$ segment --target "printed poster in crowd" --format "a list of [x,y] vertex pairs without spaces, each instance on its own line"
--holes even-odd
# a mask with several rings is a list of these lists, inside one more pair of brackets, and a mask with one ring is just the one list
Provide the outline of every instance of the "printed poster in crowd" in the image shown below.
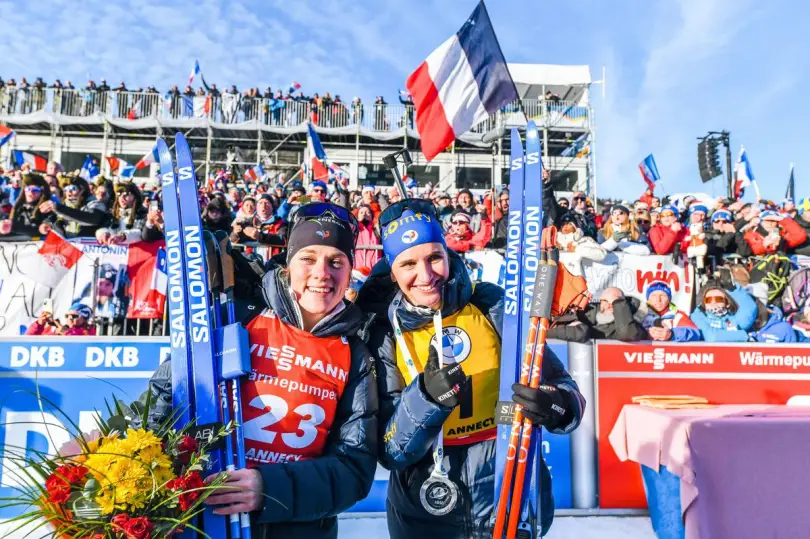
[[38,317],[46,299],[51,299],[55,317],[61,320],[74,302],[80,302],[91,307],[96,318],[105,319],[130,317],[135,318],[161,318],[163,313],[163,305],[152,304],[165,296],[165,280],[163,294],[152,294],[157,251],[162,243],[109,246],[102,246],[94,242],[71,242],[84,253],[54,288],[43,282],[43,275],[52,275],[43,269],[48,262],[38,253],[41,242],[0,242],[0,336],[23,335],[29,325]]

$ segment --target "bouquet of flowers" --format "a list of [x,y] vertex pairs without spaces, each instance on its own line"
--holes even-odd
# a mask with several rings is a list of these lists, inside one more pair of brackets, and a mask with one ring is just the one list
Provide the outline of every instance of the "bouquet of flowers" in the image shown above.
[[35,522],[53,527],[53,537],[61,539],[147,539],[172,537],[187,527],[197,530],[193,523],[195,517],[203,510],[202,503],[226,478],[222,474],[206,484],[202,475],[207,464],[209,449],[229,435],[234,426],[230,424],[215,430],[207,430],[207,435],[190,436],[190,426],[174,430],[175,416],[151,429],[145,428],[150,407],[148,401],[141,417],[132,420],[117,401],[109,420],[97,419],[99,429],[89,434],[81,434],[60,450],[61,455],[56,457],[39,454],[32,458],[18,456],[20,472],[27,477],[20,497],[0,501],[4,507],[25,505],[26,509],[15,519],[21,528]]

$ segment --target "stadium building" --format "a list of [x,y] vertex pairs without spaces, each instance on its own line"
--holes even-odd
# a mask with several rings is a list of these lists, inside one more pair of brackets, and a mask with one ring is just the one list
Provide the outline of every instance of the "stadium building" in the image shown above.
[[[246,97],[238,94],[188,97],[145,92],[97,92],[57,89],[0,90],[0,121],[15,131],[17,136],[2,149],[1,162],[11,166],[13,151],[24,151],[62,163],[66,170],[80,169],[87,155],[99,158],[103,173],[110,173],[105,156],[113,156],[133,164],[150,152],[157,137],[167,138],[182,130],[191,144],[199,176],[208,177],[209,172],[233,164],[241,173],[260,163],[268,174],[284,173],[288,180],[298,173],[306,159],[307,122],[313,123],[330,161],[349,173],[352,185],[392,185],[393,179],[382,164],[383,155],[407,146],[414,162],[408,173],[422,186],[428,183],[450,192],[464,187],[478,192],[508,183],[509,128],[526,126],[526,118],[535,120],[543,135],[543,160],[560,195],[580,189],[595,197],[594,116],[589,97],[591,78],[588,66],[529,64],[508,65],[521,98],[460,137],[458,141],[427,165],[421,153],[411,105],[349,102],[313,110],[309,103],[286,101],[283,107],[273,107],[273,100]],[[137,172],[143,182],[156,175],[156,164]],[[503,127],[507,136],[497,137]]]

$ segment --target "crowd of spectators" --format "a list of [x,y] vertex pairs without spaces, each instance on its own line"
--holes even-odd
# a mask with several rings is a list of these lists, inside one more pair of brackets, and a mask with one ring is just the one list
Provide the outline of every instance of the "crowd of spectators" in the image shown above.
[[[810,200],[754,203],[723,199],[708,201],[686,197],[675,204],[647,193],[634,202],[608,202],[598,211],[585,193],[575,192],[570,199],[557,198],[546,173],[543,184],[545,217],[558,228],[557,242],[565,264],[576,274],[582,260],[602,261],[613,252],[641,256],[656,254],[688,259],[696,269],[699,287],[692,313],[672,304],[672,290],[664,283],[651,283],[644,292],[647,301],[627,297],[618,289],[606,289],[586,310],[557,320],[548,334],[555,338],[582,341],[598,337],[623,340],[738,341],[790,342],[804,339],[810,324],[810,307],[803,297],[784,293],[797,267],[796,257],[810,256]],[[98,177],[88,181],[75,173],[64,173],[58,163],[49,163],[45,175],[18,168],[0,175],[0,234],[10,240],[41,237],[53,230],[67,238],[94,236],[101,244],[125,244],[163,239],[160,189]],[[265,249],[268,257],[280,253],[285,248],[288,219],[297,204],[328,200],[352,209],[360,225],[354,275],[361,280],[381,257],[378,217],[387,206],[401,199],[396,187],[352,186],[345,176],[313,181],[306,186],[300,181],[236,178],[228,171],[219,170],[200,186],[199,197],[203,224],[209,229],[226,231],[234,243]],[[503,250],[506,244],[509,188],[478,195],[466,189],[448,192],[407,179],[408,195],[432,200],[445,229],[445,240],[449,248],[461,253],[485,249]]]
[[[346,103],[339,95],[332,96],[329,92],[309,96],[292,88],[272,90],[271,86],[262,91],[258,86],[240,91],[235,84],[222,91],[214,84],[194,89],[190,84],[182,88],[173,85],[164,95],[153,86],[130,88],[123,81],[111,88],[103,78],[97,83],[91,79],[85,86],[77,88],[69,81],[63,82],[57,78],[51,85],[38,78],[32,84],[24,76],[18,83],[14,78],[0,79],[0,113],[12,113],[27,114],[45,109],[48,89],[53,93],[53,111],[70,116],[87,116],[97,112],[113,114],[121,118],[137,119],[156,116],[164,106],[172,118],[207,116],[228,123],[236,121],[261,121],[268,125],[293,125],[308,121],[323,127],[342,127],[364,123],[366,113],[371,115],[369,121],[375,130],[390,131],[392,121],[386,109],[388,104],[382,96],[377,96],[371,107],[366,107],[359,96]],[[414,127],[414,114],[412,97],[406,92],[400,92],[397,99],[405,106],[400,118],[394,120],[396,127]]]

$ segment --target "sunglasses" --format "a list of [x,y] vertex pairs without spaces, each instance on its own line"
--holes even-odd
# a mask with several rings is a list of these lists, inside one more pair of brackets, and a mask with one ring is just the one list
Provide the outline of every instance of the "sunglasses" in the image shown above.
[[573,197],[573,200],[576,201],[585,201],[588,199],[585,197]]
[[636,221],[638,225],[646,225],[651,223],[650,221],[646,220],[638,220]]
[[385,228],[387,225],[401,217],[405,210],[409,210],[436,218],[436,212],[435,207],[431,201],[423,199],[405,199],[389,206],[384,210],[380,216],[379,221],[381,228]]
[[713,223],[725,224],[729,224],[732,222],[730,221],[717,219]]
[[717,303],[726,303],[726,301],[724,297],[720,296],[706,296],[704,299],[704,303],[708,304]]
[[359,226],[357,219],[349,210],[341,206],[325,202],[317,202],[302,205],[297,208],[291,218],[292,228],[298,223],[302,221],[317,218],[331,213],[335,218],[350,225],[352,231],[355,236],[358,234]]
[[27,186],[24,188],[25,192],[32,193],[38,193],[42,191],[41,187],[35,186]]
[[457,225],[465,224],[469,224],[469,222],[464,220],[456,220],[452,221],[452,224]]
[[64,192],[67,193],[79,192],[79,188],[77,186],[73,185],[69,185],[64,188]]
[[78,314],[74,314],[71,313],[67,314],[66,315],[66,319],[70,320],[77,319],[80,317]]

